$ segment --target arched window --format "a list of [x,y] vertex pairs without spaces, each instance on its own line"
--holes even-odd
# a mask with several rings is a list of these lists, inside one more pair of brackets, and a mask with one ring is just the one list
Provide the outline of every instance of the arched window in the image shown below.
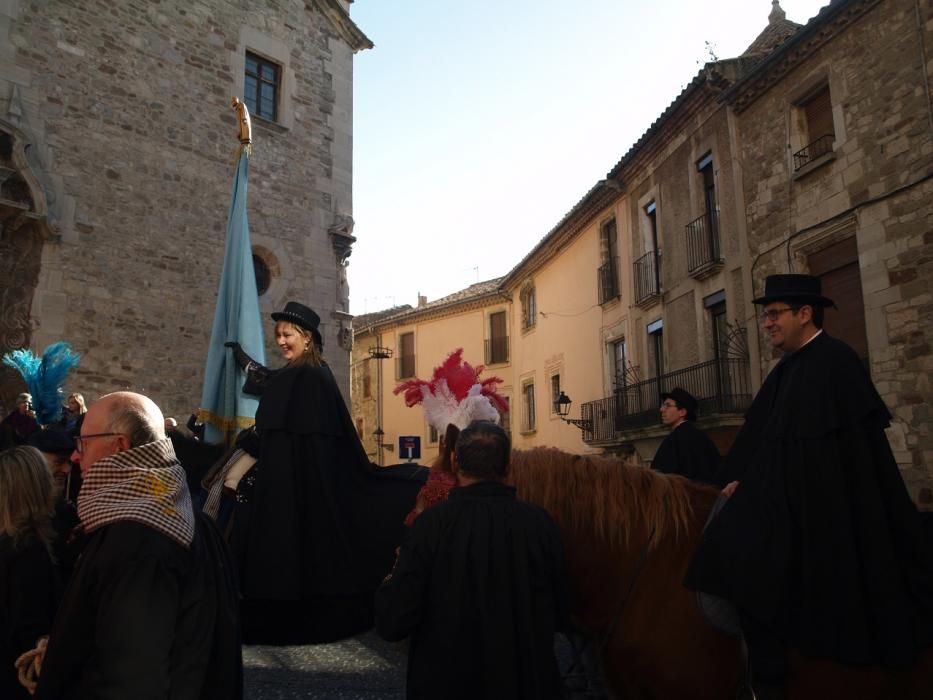
[[258,296],[262,296],[269,288],[272,276],[270,268],[262,257],[254,253],[253,256],[254,271]]

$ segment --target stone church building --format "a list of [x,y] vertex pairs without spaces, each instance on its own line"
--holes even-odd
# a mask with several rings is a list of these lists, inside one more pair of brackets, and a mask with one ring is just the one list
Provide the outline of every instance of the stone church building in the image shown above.
[[[354,54],[373,45],[349,17],[350,0],[166,0],[86,0],[76,3],[47,0],[0,0],[0,353],[25,346],[37,351],[58,340],[67,340],[84,358],[65,389],[84,393],[89,400],[112,390],[127,389],[148,393],[168,413],[183,418],[197,408],[223,258],[226,223],[234,174],[237,128],[231,97],[238,96],[249,105],[254,129],[247,207],[264,316],[293,299],[314,307],[321,315],[326,357],[346,395],[349,390],[350,321],[345,267],[352,237],[352,67]],[[23,383],[11,369],[0,370],[0,398],[6,411]],[[269,363],[276,366],[271,320],[265,329]]]

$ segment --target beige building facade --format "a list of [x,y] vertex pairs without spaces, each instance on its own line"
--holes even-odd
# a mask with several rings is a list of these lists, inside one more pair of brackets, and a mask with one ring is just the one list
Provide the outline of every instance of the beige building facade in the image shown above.
[[[433,371],[454,349],[463,348],[463,359],[473,365],[486,365],[484,377],[494,375],[504,379],[498,391],[511,399],[513,390],[511,382],[511,354],[508,315],[509,299],[502,295],[499,286],[500,278],[473,285],[464,290],[429,303],[422,297],[418,307],[394,313],[379,312],[354,319],[354,388],[352,414],[368,452],[376,463],[385,465],[405,461],[406,455],[399,447],[399,437],[416,435],[420,441],[420,463],[429,464],[437,457],[439,436],[426,422],[421,407],[406,408],[403,396],[392,393],[401,381],[416,378],[430,380]],[[371,398],[366,399],[363,384],[368,374]],[[490,336],[486,330],[492,323],[496,335]],[[506,415],[504,426],[511,428]]]
[[[352,91],[354,53],[373,45],[350,18],[347,0],[271,0],[261,3],[174,0],[158,3],[42,2],[0,1],[0,353],[27,346],[38,352],[53,341],[66,340],[84,357],[66,389],[83,392],[89,399],[120,388],[146,392],[169,413],[185,416],[198,406],[223,254],[237,140],[237,123],[229,102],[235,94],[251,106],[254,144],[250,165],[248,209],[263,314],[282,308],[288,299],[306,303],[321,313],[326,356],[345,394],[349,395],[350,321],[345,266],[352,242]],[[17,376],[4,367],[0,376],[0,399],[7,402],[22,387]],[[275,358],[271,320],[265,329],[270,358]]]
[[[933,117],[928,86],[933,18],[909,1],[835,0],[804,26],[789,21],[776,1],[763,31],[740,57],[708,63],[635,145],[505,277],[478,291],[474,305],[445,304],[443,322],[416,308],[391,319],[395,334],[410,333],[418,348],[418,376],[424,378],[452,348],[463,346],[469,360],[482,355],[493,310],[506,312],[509,341],[508,363],[492,367],[503,378],[512,406],[510,425],[515,447],[551,445],[573,452],[607,451],[649,464],[666,432],[657,415],[662,393],[680,385],[700,399],[700,423],[724,454],[729,449],[748,405],[775,361],[752,304],[769,273],[806,272],[818,275],[840,309],[827,311],[827,329],[860,351],[895,420],[887,433],[911,493],[921,507],[933,508],[933,445],[930,427],[933,307],[933,240],[930,233]],[[426,432],[422,417],[384,393],[382,429]],[[562,393],[572,399],[568,423],[559,416],[554,401]]]

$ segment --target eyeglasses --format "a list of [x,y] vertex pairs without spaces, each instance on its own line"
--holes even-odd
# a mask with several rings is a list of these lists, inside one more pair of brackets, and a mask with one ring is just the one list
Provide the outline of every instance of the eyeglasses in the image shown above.
[[678,407],[676,403],[671,401],[665,401],[661,403],[661,408],[678,408]]
[[772,322],[777,321],[780,316],[786,312],[791,311],[795,312],[799,311],[799,307],[786,307],[779,309],[772,309],[763,311],[760,315],[761,322],[763,323],[769,320]]
[[120,433],[108,432],[106,433],[93,434],[77,436],[74,438],[75,442],[75,450],[78,454],[82,454],[84,450],[84,441],[91,438],[102,437],[120,436],[124,434]]

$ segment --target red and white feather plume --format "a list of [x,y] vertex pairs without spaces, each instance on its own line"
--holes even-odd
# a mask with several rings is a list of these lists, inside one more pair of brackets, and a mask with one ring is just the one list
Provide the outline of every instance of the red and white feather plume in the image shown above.
[[482,365],[473,366],[462,360],[463,348],[451,352],[442,365],[435,368],[431,380],[426,381],[415,378],[401,383],[394,389],[394,394],[404,393],[406,405],[411,407],[422,403],[427,421],[442,435],[450,423],[462,429],[475,420],[488,420],[498,424],[500,414],[509,410],[508,400],[497,392],[496,386],[504,380],[493,376],[480,380],[480,374],[486,368]]

